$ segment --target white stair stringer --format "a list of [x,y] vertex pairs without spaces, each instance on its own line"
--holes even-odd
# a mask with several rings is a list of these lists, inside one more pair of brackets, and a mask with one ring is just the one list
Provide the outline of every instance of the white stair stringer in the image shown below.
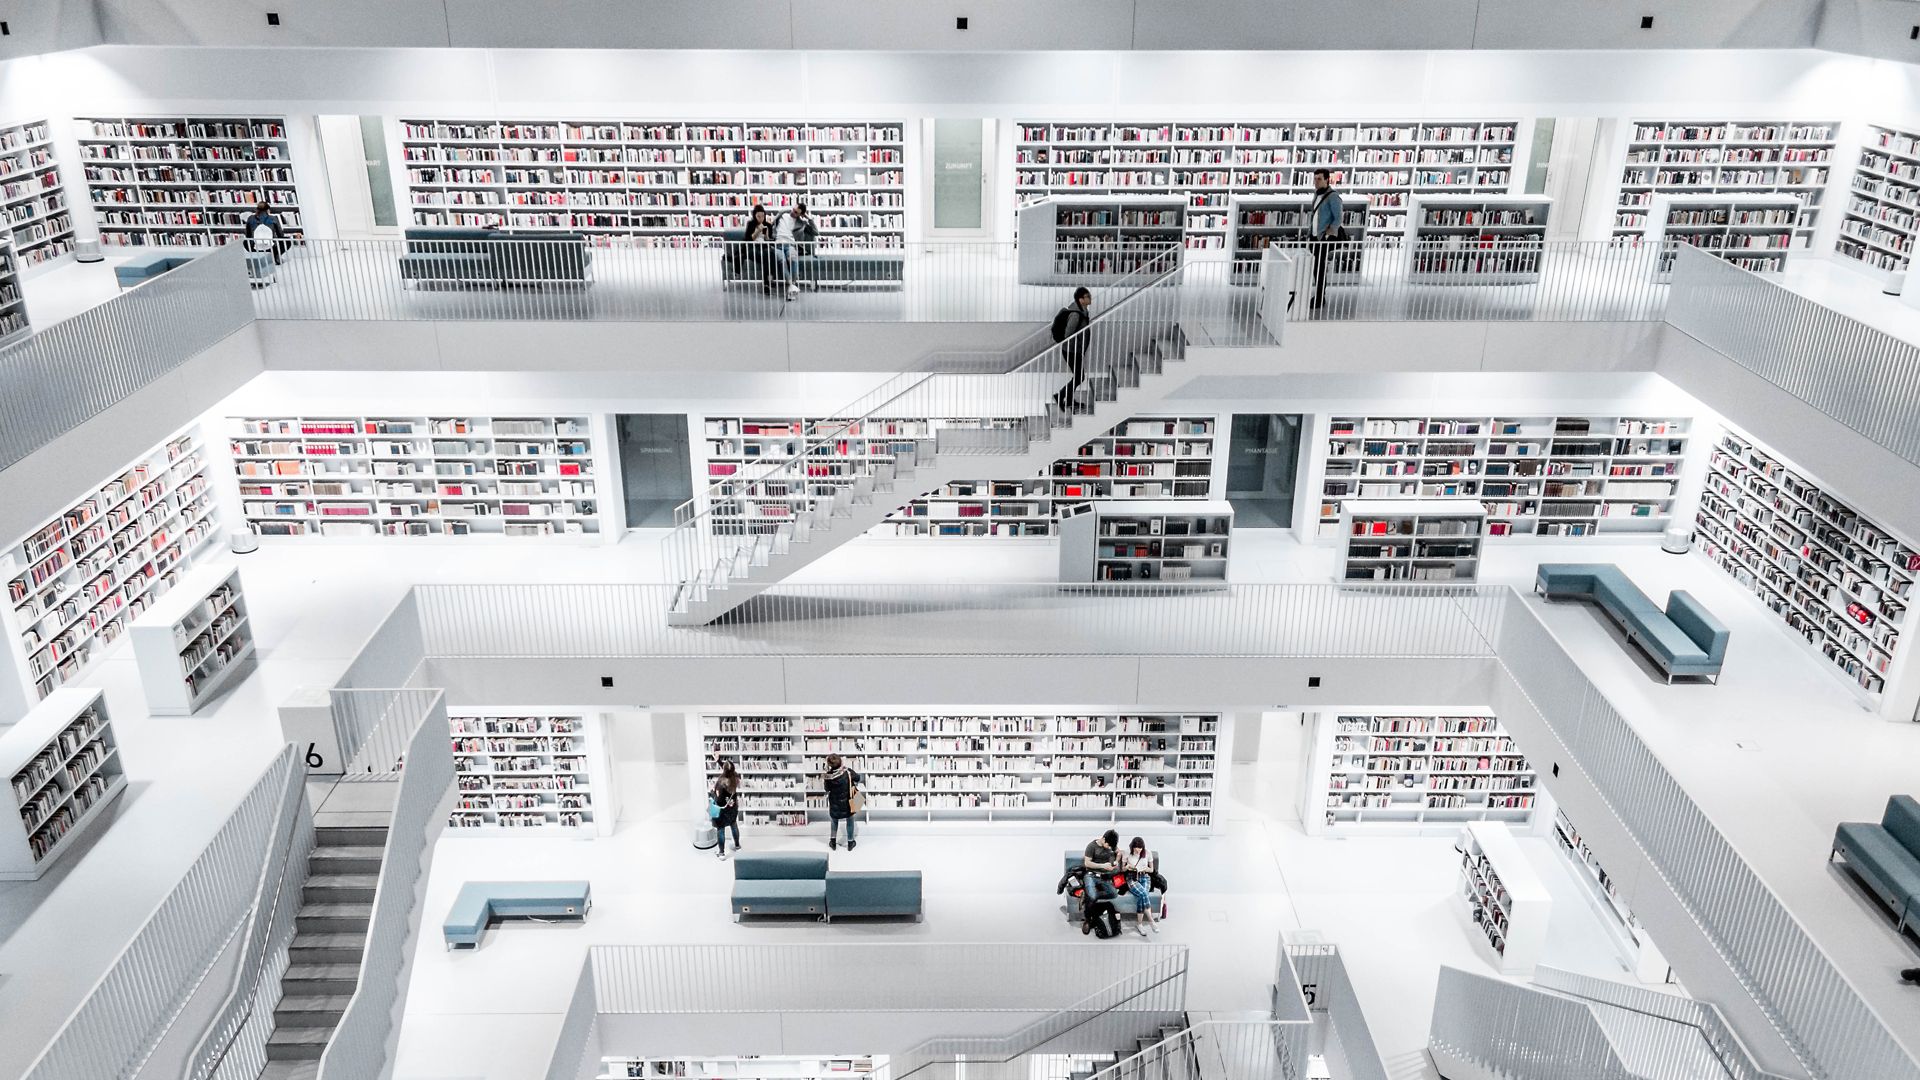
[[1196,373],[1186,362],[1186,335],[1175,325],[1152,342],[1151,355],[1136,354],[1117,364],[1111,376],[1090,377],[1081,394],[1082,408],[1070,414],[1055,413],[1049,418],[1033,417],[1021,443],[1003,452],[960,451],[904,453],[862,477],[833,497],[820,499],[775,533],[741,538],[739,552],[684,584],[677,602],[667,617],[670,626],[695,626],[709,623],[877,525],[910,502],[955,481],[1023,479],[1034,476],[1123,421],[1153,408]]

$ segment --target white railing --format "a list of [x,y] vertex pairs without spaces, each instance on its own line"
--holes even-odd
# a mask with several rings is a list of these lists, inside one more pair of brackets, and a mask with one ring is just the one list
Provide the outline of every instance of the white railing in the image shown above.
[[1678,253],[1666,318],[1673,325],[1755,375],[1914,464],[1920,464],[1920,347],[1857,321],[1760,275],[1688,246]]
[[197,258],[89,310],[0,349],[0,469],[5,469],[169,372],[255,319],[240,245],[232,245]]
[[[1705,1047],[1729,1080],[1788,1080],[1778,1074],[1764,1070],[1726,1024],[1724,1018],[1713,1004],[1638,986],[1543,966],[1536,969],[1532,980],[1535,986],[1692,1029],[1701,1046]],[[1658,1048],[1636,1048],[1620,1052],[1624,1061],[1652,1055]],[[1629,1030],[1637,1031],[1646,1025],[1636,1025]],[[1619,1035],[1614,1036],[1615,1045],[1619,1047]]]
[[390,781],[403,770],[420,718],[441,691],[427,688],[368,689],[334,690],[329,692],[332,717],[340,753],[346,762],[341,778],[346,781]]
[[[404,687],[415,682],[423,656],[420,637],[420,623],[414,608],[414,597],[410,592],[394,607],[359,650],[335,686],[339,689],[383,688]],[[352,753],[343,744],[343,753]]]
[[600,1074],[601,1058],[598,1034],[598,1003],[595,995],[592,958],[591,954],[583,963],[566,1011],[563,1016],[559,1035],[544,1080],[592,1080]]
[[355,990],[319,1063],[318,1080],[388,1080],[392,1074],[400,1008],[405,996],[421,915],[421,899],[432,858],[434,840],[445,824],[455,774],[443,693],[435,689],[425,698],[407,698],[416,711],[390,717],[388,724],[410,723],[403,768],[399,774],[366,941]]
[[1310,1009],[1327,1014],[1329,1027],[1324,1043],[1324,1054],[1329,1070],[1337,1080],[1389,1080],[1387,1072],[1337,946],[1332,944],[1297,944],[1285,946],[1285,952],[1295,969]]
[[25,1075],[25,1080],[107,1080],[132,1076],[206,976],[215,961],[249,925],[264,867],[278,842],[290,802],[304,798],[304,771],[290,745],[275,757],[187,871],[132,938]]
[[1630,1069],[1617,1053],[1589,1005],[1497,978],[1441,967],[1428,1046],[1442,1075],[1459,1066],[1476,1067],[1478,1075],[1506,1080],[1651,1080]]

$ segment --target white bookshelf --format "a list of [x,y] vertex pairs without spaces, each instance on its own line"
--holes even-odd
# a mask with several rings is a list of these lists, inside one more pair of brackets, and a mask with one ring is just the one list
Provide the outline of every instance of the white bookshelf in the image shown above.
[[1669,280],[1675,257],[1663,247],[1670,242],[1687,244],[1707,250],[1738,266],[1757,272],[1778,272],[1784,269],[1795,238],[1801,203],[1794,196],[1759,193],[1732,193],[1728,194],[1659,194],[1653,198],[1648,216],[1647,241],[1664,249],[1654,269],[1655,280]]
[[1474,822],[1467,825],[1460,838],[1461,862],[1461,894],[1476,943],[1484,948],[1483,954],[1500,973],[1524,976],[1535,968],[1545,943],[1553,906],[1552,897],[1503,822]]
[[72,251],[74,239],[72,218],[47,120],[0,126],[0,214],[4,214],[21,268],[29,268],[53,261]]
[[601,528],[591,417],[583,415],[521,414],[506,416],[452,415],[360,416],[334,414],[325,416],[230,416],[230,445],[245,520],[250,531],[264,537],[499,537],[596,536]]
[[156,715],[190,715],[248,670],[255,655],[255,636],[238,569],[228,561],[214,561],[188,571],[130,627],[130,639],[150,712]]
[[1486,712],[1438,710],[1388,714],[1343,710],[1318,713],[1302,820],[1314,835],[1449,834],[1468,821],[1500,821],[1531,830],[1540,789],[1537,774],[1493,715]]
[[[1305,244],[1312,239],[1313,195],[1235,195],[1229,201],[1227,247],[1232,253],[1235,284],[1255,284],[1266,247]],[[1328,285],[1359,284],[1364,270],[1362,254],[1357,247],[1368,238],[1370,212],[1367,197],[1342,191],[1342,223],[1347,235],[1347,242],[1357,246],[1329,254]]]
[[0,238],[0,344],[29,333],[30,327],[20,276],[21,268],[16,250],[10,240]]
[[678,248],[715,245],[744,226],[756,203],[777,212],[804,201],[812,212],[824,248],[901,248],[905,241],[906,194],[904,124],[898,121],[732,123],[676,120],[525,120],[413,118],[398,122],[412,223],[421,226],[491,226],[498,220],[514,231],[582,233],[601,244]]
[[877,1073],[886,1074],[887,1055],[792,1056],[770,1055],[731,1057],[651,1057],[615,1056],[603,1058],[598,1080],[862,1080]]
[[741,820],[745,824],[799,827],[828,820],[823,784],[825,756],[837,752],[866,779],[864,820],[965,823],[1148,822],[1212,829],[1216,779],[1227,750],[1219,714],[1029,714],[923,715],[877,714],[705,715],[694,718],[702,765],[694,777],[701,793],[709,789],[724,759],[732,760],[742,775]]
[[1055,196],[1176,194],[1185,202],[1185,244],[1198,249],[1229,248],[1231,200],[1237,196],[1310,196],[1315,168],[1328,168],[1336,188],[1367,199],[1367,228],[1395,232],[1403,229],[1408,198],[1422,192],[1500,193],[1513,187],[1518,122],[1510,120],[1437,119],[1364,121],[1314,120],[1259,122],[1208,121],[1184,122],[1129,121],[1112,123],[1020,121],[1014,125],[1015,207]]
[[1019,209],[1018,278],[1023,284],[1087,285],[1111,284],[1155,262],[1164,248],[1185,246],[1186,199],[1182,195],[1143,192],[1102,195],[1055,195]]
[[243,223],[260,201],[270,203],[286,237],[302,236],[302,222],[284,117],[137,116],[80,118],[75,122],[83,172],[104,245],[212,246],[244,239]]
[[1413,196],[1406,226],[1409,279],[1416,284],[1528,284],[1540,280],[1542,252],[1552,201],[1548,196],[1505,194],[1476,195],[1454,194]]
[[1479,573],[1486,522],[1485,507],[1472,499],[1390,500],[1351,499],[1343,503],[1340,517],[1342,540],[1337,559],[1335,580],[1446,584],[1476,581]]
[[1714,447],[1696,519],[1700,537],[1698,550],[1752,592],[1871,702],[1877,706],[1898,653],[1916,576],[1920,576],[1920,545],[1901,539],[1851,508],[1787,462],[1742,436],[1726,431]]
[[36,697],[43,697],[77,675],[171,584],[217,534],[217,509],[208,484],[205,452],[192,429],[161,445],[0,555],[0,573],[8,582],[7,604],[0,606],[10,641],[24,659],[22,669]]
[[54,692],[18,722],[0,733],[0,774],[9,778],[7,826],[0,826],[0,880],[36,880],[77,844],[87,831],[97,826],[107,807],[126,787],[125,774],[102,690],[62,689]]
[[529,712],[496,710],[449,710],[448,716],[456,776],[456,792],[448,826],[463,833],[550,831],[579,837],[611,835],[617,814],[602,715],[597,713],[541,711]]
[[1848,194],[1849,202],[1835,240],[1835,252],[1872,270],[1889,273],[1905,270],[1911,259],[1917,217],[1920,213],[1920,132],[1881,125],[1869,125]]
[[1652,201],[1658,195],[1779,193],[1794,196],[1802,205],[1795,229],[1796,247],[1810,246],[1832,162],[1838,123],[1818,120],[1750,120],[1642,119],[1627,123],[1621,187],[1615,213],[1615,239],[1634,240],[1645,233]]
[[1554,815],[1554,835],[1560,850],[1572,865],[1575,877],[1581,882],[1583,894],[1589,901],[1626,968],[1643,983],[1663,983],[1669,980],[1669,967],[1664,957],[1619,895],[1617,887],[1564,811],[1556,808]]
[[1098,501],[1060,520],[1059,569],[1061,582],[1121,581],[1224,582],[1228,576],[1233,520],[1232,506],[1223,500],[1194,502],[1145,500],[1116,502]]
[[1609,416],[1514,415],[1510,416],[1334,416],[1329,420],[1317,527],[1321,538],[1342,538],[1341,507],[1348,499],[1479,499],[1486,511],[1488,537],[1536,536],[1569,538],[1629,534],[1659,534],[1669,522],[1687,454],[1689,419],[1637,414]]

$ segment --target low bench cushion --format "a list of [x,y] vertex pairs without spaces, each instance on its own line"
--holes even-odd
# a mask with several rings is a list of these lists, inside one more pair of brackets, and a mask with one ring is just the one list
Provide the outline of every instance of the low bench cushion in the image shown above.
[[734,881],[731,902],[733,914],[825,914],[827,882],[823,879],[786,880],[747,879]]
[[1543,563],[1536,568],[1536,586],[1543,592],[1550,596],[1587,595],[1593,592],[1596,572],[1611,568],[1604,564],[1555,564]]
[[584,915],[590,896],[590,883],[583,880],[560,881],[490,882],[469,882],[463,885],[443,923],[443,935],[449,944],[477,944],[491,918]]
[[1909,851],[1881,826],[1870,823],[1841,823],[1836,831],[1835,846],[1845,857],[1849,865],[1864,879],[1898,912],[1906,905],[1920,904],[1920,857]]
[[1724,659],[1730,632],[1721,622],[1685,590],[1676,590],[1670,593],[1666,614],[1706,655],[1709,660],[1718,662]]
[[886,870],[882,871],[833,871],[826,875],[826,911],[835,918],[844,915],[910,915],[920,913],[922,898],[922,874],[916,870]]
[[116,282],[121,285],[134,284],[153,278],[190,261],[188,257],[154,255],[124,263],[115,267]]
[[400,257],[399,264],[403,278],[426,279],[491,279],[498,276],[492,258],[486,254],[468,253],[412,253]]
[[1890,798],[1881,823],[1893,839],[1914,855],[1916,859],[1920,859],[1920,801],[1909,795],[1895,795]]
[[733,863],[735,881],[776,880],[810,880],[823,881],[827,875],[828,856],[822,853],[772,852],[737,853]]

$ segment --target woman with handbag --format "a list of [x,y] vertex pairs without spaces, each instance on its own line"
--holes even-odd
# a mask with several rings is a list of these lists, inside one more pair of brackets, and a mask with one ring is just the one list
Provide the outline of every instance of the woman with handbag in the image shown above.
[[864,782],[863,777],[845,764],[840,754],[828,754],[823,786],[827,798],[830,817],[829,849],[838,848],[838,834],[844,822],[848,851],[855,848],[855,814],[864,808],[864,793],[860,791],[858,785]]
[[1159,924],[1154,920],[1151,900],[1153,878],[1157,873],[1157,856],[1148,849],[1143,838],[1136,836],[1130,842],[1122,863],[1127,876],[1127,887],[1136,907],[1136,929],[1140,936],[1147,936],[1149,926],[1154,933],[1159,933]]
[[710,793],[709,815],[714,824],[718,841],[717,857],[724,860],[727,856],[727,833],[731,829],[735,850],[742,848],[738,824],[739,792],[742,780],[731,760],[722,762],[722,773],[715,781]]

